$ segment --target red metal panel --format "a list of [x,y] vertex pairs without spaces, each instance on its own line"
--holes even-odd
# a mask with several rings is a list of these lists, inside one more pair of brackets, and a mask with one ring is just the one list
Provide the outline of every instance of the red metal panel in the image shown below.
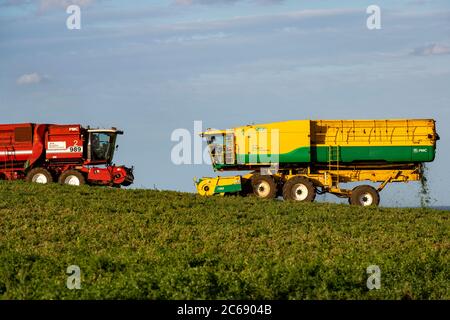
[[31,157],[33,144],[32,138],[33,136],[33,124],[29,123],[25,123],[23,124],[16,124],[0,125],[0,167],[12,166],[16,166],[16,162],[22,162],[26,161]]
[[54,160],[59,159],[57,160],[72,159],[70,160],[78,159],[82,160],[83,154],[83,138],[81,132],[81,125],[50,125],[48,131],[46,143],[46,158]]

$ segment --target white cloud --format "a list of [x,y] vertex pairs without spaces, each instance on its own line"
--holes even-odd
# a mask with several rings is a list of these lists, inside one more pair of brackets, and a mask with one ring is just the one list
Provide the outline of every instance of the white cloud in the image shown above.
[[31,73],[29,74],[25,74],[20,76],[16,81],[18,85],[27,85],[40,83],[43,79],[44,78],[37,73]]
[[435,44],[432,44],[414,49],[413,53],[414,55],[425,56],[437,55],[450,54],[450,47],[442,44],[433,43]]

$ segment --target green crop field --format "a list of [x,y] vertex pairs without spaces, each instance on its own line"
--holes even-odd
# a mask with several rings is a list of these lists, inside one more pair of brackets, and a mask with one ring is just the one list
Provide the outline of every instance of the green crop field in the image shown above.
[[[344,205],[316,203],[307,204],[260,200],[253,198],[224,197],[202,198],[193,194],[151,190],[127,190],[86,187],[82,188],[2,182],[0,186],[0,298],[8,299],[450,299],[450,212],[426,209],[361,208]],[[66,286],[69,265],[79,266],[81,273],[81,290],[69,290]],[[381,270],[381,288],[369,290],[367,286],[367,268],[376,264]]]

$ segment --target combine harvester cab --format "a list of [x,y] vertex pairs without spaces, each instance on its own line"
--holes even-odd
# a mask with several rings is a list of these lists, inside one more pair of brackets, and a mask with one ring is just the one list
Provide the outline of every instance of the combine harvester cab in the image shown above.
[[[350,204],[365,206],[378,205],[380,200],[379,192],[389,183],[416,181],[423,179],[423,163],[434,161],[438,137],[435,127],[435,121],[431,119],[403,119],[399,120],[298,120],[246,126],[227,130],[208,130],[201,135],[206,138],[214,171],[251,171],[243,175],[223,177],[205,177],[195,182],[198,194],[205,196],[231,193],[243,195],[252,194],[260,198],[270,199],[281,195],[285,200],[305,202],[314,201],[316,194],[330,193],[339,197],[348,198]],[[351,189],[342,188],[341,183],[368,181],[379,183],[377,188],[367,185],[361,185]]]
[[28,124],[0,125],[0,178],[10,180],[23,179],[29,182],[46,184],[55,181],[64,184],[78,186],[87,183],[93,185],[102,185],[118,187],[131,185],[134,181],[133,168],[128,168],[124,166],[114,166],[112,162],[116,146],[117,135],[123,134],[123,132],[114,128],[108,129],[96,129],[84,128],[80,125]]

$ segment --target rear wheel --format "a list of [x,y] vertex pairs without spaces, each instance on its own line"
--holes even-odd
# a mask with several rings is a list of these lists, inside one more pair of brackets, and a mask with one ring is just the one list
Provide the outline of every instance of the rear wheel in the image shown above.
[[74,170],[68,170],[64,172],[63,172],[59,178],[59,183],[64,185],[79,186],[85,184],[85,179],[83,175],[80,171]]
[[271,199],[275,198],[276,194],[276,184],[274,180],[271,176],[263,176],[258,174],[253,176],[251,182],[253,190],[253,194],[258,197],[264,199]]
[[313,183],[305,177],[302,177],[294,177],[288,180],[285,184],[283,188],[283,198],[286,200],[290,200],[302,202],[313,202],[316,196],[316,192]]
[[28,172],[28,173],[25,180],[32,183],[47,184],[53,182],[53,178],[50,172],[47,170],[43,168],[35,168]]
[[349,201],[351,205],[364,206],[378,206],[380,200],[379,193],[376,189],[371,186],[367,185],[361,185],[363,186],[358,186],[353,189]]

